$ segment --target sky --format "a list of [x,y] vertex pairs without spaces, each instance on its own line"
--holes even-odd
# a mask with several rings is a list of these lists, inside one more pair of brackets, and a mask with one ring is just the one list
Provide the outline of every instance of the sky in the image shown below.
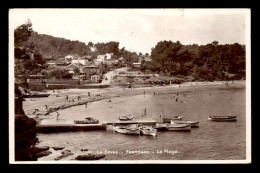
[[150,54],[152,49],[159,41],[170,40],[174,42],[179,41],[184,45],[191,44],[195,44],[204,45],[212,42],[216,40],[221,44],[231,44],[235,43],[246,44],[246,30],[247,24],[245,15],[248,15],[248,9],[11,9],[9,12],[9,18],[10,30],[14,30],[18,26],[25,23],[29,18],[33,26],[33,30],[39,33],[72,40],[76,40],[87,43],[91,42],[95,43],[102,42],[116,41],[120,43],[119,48],[125,47],[126,50]]

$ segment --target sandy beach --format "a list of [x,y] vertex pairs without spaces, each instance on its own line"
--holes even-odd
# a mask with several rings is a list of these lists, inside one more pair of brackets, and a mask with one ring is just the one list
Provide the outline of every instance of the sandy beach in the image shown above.
[[[228,82],[228,87],[224,81],[219,81],[217,82],[192,82],[184,83],[180,85],[176,84],[161,86],[146,87],[132,88],[124,88],[117,86],[107,88],[103,89],[77,89],[55,90],[49,90],[45,92],[50,94],[50,96],[46,98],[26,98],[23,104],[23,107],[26,115],[31,118],[35,118],[39,122],[44,119],[56,118],[56,113],[57,111],[70,108],[74,106],[82,105],[86,105],[86,103],[94,102],[102,100],[107,99],[113,100],[114,97],[122,97],[140,95],[148,94],[165,93],[174,91],[183,92],[187,92],[199,90],[212,90],[230,88],[245,88],[245,81],[233,81]],[[68,102],[66,97],[68,97]]]

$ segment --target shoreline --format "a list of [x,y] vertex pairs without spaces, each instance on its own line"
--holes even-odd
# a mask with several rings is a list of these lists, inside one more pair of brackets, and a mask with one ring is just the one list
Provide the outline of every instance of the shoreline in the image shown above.
[[[180,85],[176,84],[162,86],[142,87],[132,88],[111,87],[103,89],[91,89],[91,96],[88,96],[89,89],[80,89],[58,90],[54,91],[54,93],[49,92],[51,95],[46,99],[42,101],[42,98],[36,99],[27,99],[24,105],[25,111],[27,116],[34,119],[39,123],[47,117],[50,115],[48,114],[55,112],[59,110],[67,109],[72,107],[86,104],[90,102],[100,101],[106,99],[111,99],[115,97],[126,97],[138,95],[146,93],[149,94],[154,93],[162,93],[171,91],[186,92],[190,92],[194,90],[222,89],[226,89],[228,88],[232,89],[245,88],[247,83],[244,81],[235,81],[232,85],[232,83],[228,86],[222,81],[218,82],[192,82],[184,83]],[[35,115],[31,112],[35,109],[30,109],[30,103],[39,103],[33,106],[39,110]],[[67,102],[65,97],[67,96],[72,99],[76,98],[74,99],[77,101],[71,102]],[[80,100],[76,100],[78,96],[80,96]],[[45,105],[49,108],[46,111]],[[59,95],[59,97],[56,96]]]

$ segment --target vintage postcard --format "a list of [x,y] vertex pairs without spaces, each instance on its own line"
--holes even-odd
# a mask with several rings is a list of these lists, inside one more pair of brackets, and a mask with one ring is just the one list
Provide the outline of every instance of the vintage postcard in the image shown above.
[[9,152],[10,164],[136,164],[177,164],[235,163],[244,164],[251,163],[251,9],[97,9],[50,9],[18,8],[9,10]]

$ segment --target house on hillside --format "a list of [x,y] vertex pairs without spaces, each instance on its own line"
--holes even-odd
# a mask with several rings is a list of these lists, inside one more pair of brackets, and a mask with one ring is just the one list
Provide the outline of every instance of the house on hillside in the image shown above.
[[98,63],[99,62],[103,62],[104,64],[106,56],[107,55],[98,55],[97,58]]
[[92,75],[97,75],[101,76],[102,75],[102,71],[99,66],[100,65],[96,65],[92,63],[91,64],[85,65],[82,67],[82,71],[86,76],[89,80],[90,79]]
[[99,82],[101,78],[100,79],[100,75],[92,75],[91,77],[91,81],[94,83],[98,83]]
[[[74,73],[75,69],[82,69],[83,65],[82,64],[78,64],[74,63],[76,64],[70,64],[65,68],[68,70],[70,74],[75,74],[75,71]],[[82,70],[81,71],[83,74]]]
[[105,61],[106,64],[112,64],[117,65],[119,62],[120,61],[116,59],[113,59]]
[[71,64],[75,64],[79,63],[83,65],[87,65],[88,61],[89,60],[81,59],[73,59],[71,62]]
[[98,55],[97,57],[97,61],[105,63],[106,61],[112,59],[113,55],[113,53],[107,53],[104,55]]
[[141,66],[141,62],[136,62],[132,64],[134,68],[140,68]]
[[73,54],[65,56],[64,60],[65,59],[67,61],[71,61],[75,59],[79,59],[82,58],[78,55],[76,54]]
[[68,63],[64,60],[53,60],[49,61],[45,64],[48,64],[48,68],[51,69],[55,68],[58,69],[65,69],[67,67]]
[[[102,75],[102,64],[101,64],[98,62],[91,61],[87,61],[83,64],[79,62],[81,61],[76,61],[76,63],[72,63],[67,66],[66,68],[69,72],[69,73],[73,74],[73,79],[78,79],[79,77],[79,75],[77,74],[75,74],[75,69],[79,69],[80,74],[80,78],[86,80],[91,80],[93,82],[99,81],[99,80]],[[96,75],[96,77],[91,77],[94,75]],[[97,77],[98,76],[100,77]]]

